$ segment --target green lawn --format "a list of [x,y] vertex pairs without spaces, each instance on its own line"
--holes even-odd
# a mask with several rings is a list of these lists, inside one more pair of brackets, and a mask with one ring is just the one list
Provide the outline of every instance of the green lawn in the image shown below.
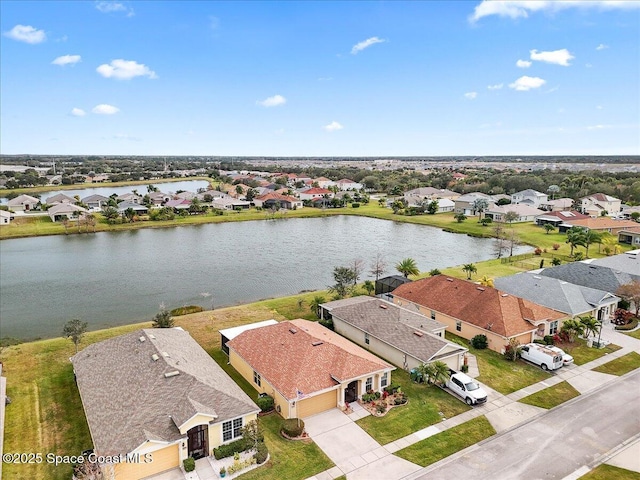
[[618,350],[622,347],[614,344],[610,344],[605,347],[600,349],[587,346],[586,341],[582,339],[578,339],[572,344],[563,344],[557,345],[567,353],[573,356],[575,365],[582,365],[591,361]]
[[598,367],[593,369],[593,370],[597,372],[621,376],[640,367],[640,354],[635,352],[631,352],[623,356],[613,360]]
[[477,357],[480,376],[476,379],[502,394],[506,395],[530,385],[541,381],[550,378],[551,374],[542,370],[541,368],[528,364],[521,360],[515,362],[507,361],[503,356],[498,353],[488,349],[478,350],[473,348],[468,341],[460,337],[449,332],[445,332],[446,339],[464,346],[468,348],[471,353]]
[[620,480],[640,480],[640,473],[617,467],[604,464],[602,464],[579,478],[579,480],[613,480],[611,479]]
[[523,398],[519,401],[523,403],[547,409],[553,408],[571,399],[580,395],[580,393],[576,390],[567,382],[564,381],[560,383]]
[[435,386],[427,386],[423,384],[418,384],[411,381],[407,372],[400,369],[392,371],[392,383],[399,384],[410,400],[406,405],[392,408],[384,417],[367,416],[357,421],[358,425],[362,428],[378,442],[383,445],[408,435],[414,432],[440,422],[444,418],[449,418],[471,409],[464,402]]
[[395,453],[398,456],[418,465],[425,467],[479,442],[495,434],[495,430],[484,415],[471,420],[418,442]]
[[625,334],[637,339],[640,340],[640,329],[637,329],[637,330],[630,332],[624,332]]

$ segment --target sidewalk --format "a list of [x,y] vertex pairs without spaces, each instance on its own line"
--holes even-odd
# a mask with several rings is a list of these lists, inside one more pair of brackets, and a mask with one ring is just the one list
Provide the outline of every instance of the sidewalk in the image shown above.
[[[483,405],[477,406],[469,411],[425,428],[376,449],[376,458],[380,458],[381,449],[391,454],[427,438],[477,417],[485,415],[498,434],[525,422],[535,416],[543,413],[547,410],[518,402],[520,399],[566,380],[582,395],[620,377],[591,371],[596,367],[634,351],[640,353],[640,341],[634,338],[614,330],[613,325],[603,327],[601,338],[622,347],[619,351],[613,352],[580,366],[574,365],[562,368],[559,373],[547,379],[507,395],[503,395],[490,388],[483,385],[491,401]],[[371,469],[366,466],[342,470],[339,464],[335,462],[338,466],[309,478],[308,480],[328,480],[347,474],[349,479],[371,478]],[[357,416],[355,412],[348,416],[354,421],[362,416],[361,411]],[[403,477],[391,474],[384,477],[390,479]],[[360,453],[361,457],[366,458],[368,452]]]

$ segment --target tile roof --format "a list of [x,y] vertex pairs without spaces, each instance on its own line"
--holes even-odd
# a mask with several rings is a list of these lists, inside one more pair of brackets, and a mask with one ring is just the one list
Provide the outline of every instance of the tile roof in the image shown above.
[[[129,452],[148,440],[174,441],[182,436],[177,427],[197,413],[215,416],[218,422],[259,411],[258,407],[196,342],[187,332],[180,329],[144,329],[90,345],[71,358],[85,412],[96,452],[101,455],[111,455]],[[164,374],[176,371],[180,374],[168,377]],[[159,359],[153,360],[154,353]]]
[[292,202],[300,202],[300,200],[296,198],[284,195],[277,193],[267,193],[267,194],[257,197],[256,198],[256,199],[264,202],[270,200],[283,201],[291,203]]
[[305,190],[300,192],[300,193],[309,194],[330,194],[334,193],[330,190],[322,188],[316,187],[312,188],[306,189]]
[[337,334],[317,323],[304,320],[293,320],[246,331],[227,343],[230,349],[238,354],[256,371],[287,399],[296,400],[298,390],[307,395],[336,386],[340,382],[394,368],[389,364]]
[[399,286],[393,293],[394,297],[404,299],[433,310],[493,332],[504,337],[510,337],[535,330],[533,325],[540,321],[560,319],[567,315],[518,297],[504,293],[494,288],[480,286],[471,282],[439,275],[423,279]]

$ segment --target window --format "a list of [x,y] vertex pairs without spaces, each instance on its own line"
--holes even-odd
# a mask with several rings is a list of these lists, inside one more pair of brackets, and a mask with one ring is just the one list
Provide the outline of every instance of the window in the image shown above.
[[555,321],[550,322],[549,327],[549,333],[550,335],[554,335],[557,333],[558,329],[558,322],[557,320]]
[[385,388],[388,384],[388,372],[385,372],[381,377],[381,379],[380,384],[381,388]]
[[462,329],[462,322],[460,321],[456,321],[456,331],[461,331]]
[[222,426],[223,436],[223,441],[226,442],[238,438],[242,436],[242,427],[243,421],[242,417],[231,420],[225,421]]
[[365,388],[366,392],[372,391],[373,389],[373,379],[372,377],[368,377],[366,380]]
[[430,315],[431,313],[431,319],[435,320],[436,318],[436,312],[432,310],[431,309]]
[[365,341],[364,339],[366,345],[370,344],[370,338],[368,333],[365,333]]
[[261,386],[261,378],[260,374],[255,371],[253,373],[253,380],[256,385]]

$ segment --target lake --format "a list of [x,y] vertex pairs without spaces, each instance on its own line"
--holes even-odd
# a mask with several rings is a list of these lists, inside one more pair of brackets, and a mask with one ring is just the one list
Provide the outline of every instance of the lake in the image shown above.
[[[0,335],[21,338],[51,337],[60,335],[64,322],[76,317],[89,323],[90,329],[94,329],[151,320],[162,303],[169,309],[185,305],[200,305],[206,308],[226,306],[325,288],[333,282],[332,271],[335,266],[346,266],[355,259],[363,259],[368,270],[378,251],[384,256],[388,266],[386,274],[397,274],[393,266],[403,258],[413,257],[421,271],[492,259],[492,240],[445,232],[436,228],[354,216],[334,216],[325,218],[268,220],[76,235],[65,235],[4,240],[0,244]],[[518,253],[529,251],[530,247],[519,247]]]

